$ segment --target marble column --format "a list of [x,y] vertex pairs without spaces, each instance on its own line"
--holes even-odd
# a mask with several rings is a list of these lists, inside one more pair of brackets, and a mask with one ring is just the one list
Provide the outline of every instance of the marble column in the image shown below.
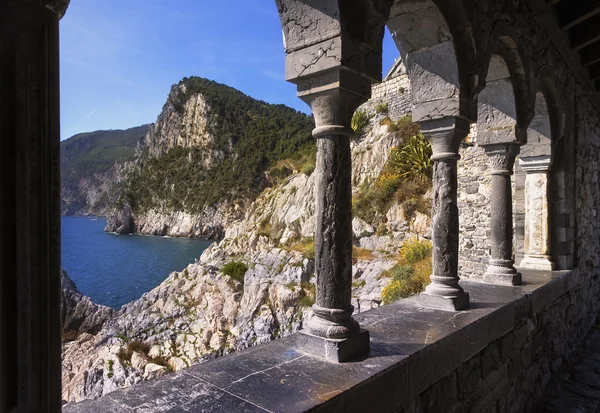
[[514,268],[513,251],[513,225],[512,196],[511,177],[513,170],[515,159],[519,152],[519,146],[515,143],[489,145],[483,146],[488,157],[491,168],[492,189],[491,196],[491,255],[487,269],[483,277],[485,282],[504,285],[521,285],[521,274]]
[[60,197],[59,143],[60,139],[59,117],[59,19],[65,11],[68,1],[27,1],[7,0],[0,5],[0,187],[2,191],[0,197],[0,335],[0,412],[59,413],[61,409],[61,364]]
[[525,231],[524,242],[525,255],[519,266],[527,269],[551,271],[555,268],[555,263],[551,261],[550,250],[549,207],[548,197],[549,175],[552,162],[550,155],[521,157],[519,161],[520,165],[526,173],[525,184]]
[[470,126],[467,120],[456,117],[449,117],[440,119],[420,122],[421,130],[425,137],[431,142],[433,150],[433,184],[434,196],[432,214],[433,270],[431,282],[419,297],[420,304],[424,306],[456,311],[466,309],[469,305],[469,296],[459,284],[458,267],[459,235],[459,221],[457,201],[457,161],[460,157],[458,151],[460,143],[468,134]]
[[352,318],[353,310],[351,303],[352,275],[352,213],[351,156],[349,139],[354,133],[350,126],[353,113],[369,97],[352,90],[354,82],[365,83],[364,87],[370,86],[370,82],[357,76],[345,82],[336,83],[335,87],[315,92],[310,90],[300,91],[302,83],[299,88],[299,96],[311,106],[315,119],[316,127],[312,134],[317,140],[316,192],[315,266],[317,280],[316,303],[313,307],[314,315],[299,336],[303,350],[337,361],[342,361],[369,351],[369,336],[367,331],[360,329],[359,324]]

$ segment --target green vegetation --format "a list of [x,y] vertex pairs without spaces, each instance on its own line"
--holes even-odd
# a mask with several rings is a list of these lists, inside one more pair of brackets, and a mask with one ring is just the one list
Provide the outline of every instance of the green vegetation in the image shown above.
[[380,175],[372,182],[365,182],[353,199],[353,214],[378,228],[385,222],[385,215],[394,202],[402,205],[406,219],[412,218],[416,211],[429,214],[431,208],[430,201],[422,197],[432,185],[431,178],[431,146],[424,137],[420,134],[418,125],[412,122],[409,114],[397,122],[393,122],[388,118],[382,119],[382,124],[388,125],[388,130],[399,136],[401,144],[391,150],[387,161]]
[[367,111],[362,109],[358,109],[353,115],[351,122],[351,127],[357,134],[361,132],[366,125],[370,122],[370,117],[367,112]]
[[239,282],[243,285],[244,283],[244,276],[248,269],[248,267],[245,263],[238,261],[231,261],[224,265],[221,271],[224,274]]
[[310,237],[305,237],[298,240],[294,241],[288,246],[284,248],[289,251],[291,250],[300,252],[305,258],[310,259],[315,259],[315,245],[314,238]]
[[387,103],[380,103],[376,105],[375,110],[376,108],[376,113],[380,114],[389,112],[388,111],[388,107]]
[[[149,124],[125,130],[104,130],[79,134],[65,140],[60,143],[61,184],[64,191],[77,194],[79,191],[78,186],[81,179],[86,177],[94,180],[94,175],[106,172],[116,163],[125,161],[133,158],[137,143],[143,139],[149,129]],[[112,201],[105,197],[94,205],[101,208],[108,205]],[[86,201],[84,197],[80,197],[81,206],[85,205]]]
[[431,256],[432,250],[432,245],[430,241],[426,240],[419,240],[415,238],[405,242],[402,246],[400,252],[400,256],[403,262],[408,265],[412,265],[427,258]]
[[109,361],[108,359],[108,369],[107,376],[108,378],[112,378],[114,374],[114,368],[113,370],[114,364],[114,360],[110,359]]
[[[208,130],[216,138],[209,147],[173,148],[158,158],[147,157],[140,162],[140,168],[132,175],[121,201],[129,203],[135,212],[159,207],[198,213],[207,205],[213,205],[219,202],[255,198],[269,182],[267,178],[280,179],[289,175],[295,161],[303,162],[298,167],[314,160],[316,149],[315,141],[312,137],[313,119],[284,105],[274,105],[256,100],[230,87],[197,77],[183,78],[179,85],[185,85],[185,91],[175,95],[171,102],[177,112],[181,112],[188,99],[198,93],[202,94],[210,108],[208,115]],[[207,169],[204,162],[208,155],[208,151],[222,153],[224,158]]]
[[302,168],[301,172],[306,175],[309,176],[312,174],[315,169],[315,165],[310,163],[306,163]]
[[303,282],[299,285],[301,285],[301,291],[303,295],[301,299],[298,303],[299,307],[311,307],[315,304],[316,298],[316,285],[308,282]]
[[423,135],[419,134],[412,136],[402,148],[394,148],[390,155],[389,161],[396,173],[401,178],[416,178],[424,180],[430,180],[432,176],[432,160],[431,162],[432,150],[431,145]]
[[405,243],[400,250],[400,259],[397,265],[384,275],[392,278],[390,282],[385,286],[382,292],[382,299],[385,304],[422,292],[429,282],[432,269],[432,263],[431,256],[432,246],[430,242],[426,240],[421,241],[414,239]]
[[104,172],[115,164],[133,157],[136,145],[148,132],[149,124],[124,130],[103,130],[79,134],[60,142],[61,181],[64,185],[78,182],[81,176]]

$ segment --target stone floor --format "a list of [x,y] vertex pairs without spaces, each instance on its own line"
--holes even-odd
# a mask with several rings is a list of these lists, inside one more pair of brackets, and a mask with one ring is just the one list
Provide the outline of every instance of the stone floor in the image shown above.
[[544,394],[536,413],[600,413],[600,326],[598,322],[586,339],[578,353],[567,363],[556,372],[546,387]]

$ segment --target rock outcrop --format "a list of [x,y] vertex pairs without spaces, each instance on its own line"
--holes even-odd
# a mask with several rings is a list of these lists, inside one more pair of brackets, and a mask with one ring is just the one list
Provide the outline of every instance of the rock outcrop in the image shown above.
[[61,280],[62,292],[61,301],[63,340],[73,340],[83,334],[97,334],[102,328],[107,320],[111,318],[113,314],[113,309],[93,303],[89,297],[82,295],[75,284],[64,270],[61,270]]
[[[160,285],[137,300],[122,307],[97,334],[85,334],[63,346],[63,399],[72,402],[98,397],[122,387],[180,370],[192,364],[291,334],[301,328],[311,315],[315,298],[314,255],[314,193],[316,173],[294,171],[264,190],[254,201],[238,205],[223,205],[204,215],[150,211],[134,218],[135,230],[158,235],[218,234],[222,239],[205,250],[199,260],[181,271],[174,272]],[[352,299],[356,313],[381,306],[383,289],[389,282],[389,272],[398,262],[398,252],[407,239],[429,236],[430,217],[417,212],[406,218],[402,206],[393,201],[386,214],[386,229],[383,233],[369,223],[356,217],[353,222],[354,245]],[[356,193],[365,183],[371,183],[382,173],[391,148],[399,144],[398,137],[380,122],[385,115],[378,115],[361,136],[352,143],[353,163],[353,188]],[[173,138],[162,144],[152,143],[155,153],[168,150],[168,146],[189,144]],[[128,214],[110,222],[113,230],[126,229]],[[168,135],[176,132],[163,122],[157,123],[160,132]],[[199,111],[206,107],[206,102],[197,99],[191,103]],[[221,222],[223,230],[199,222]],[[197,139],[211,139],[203,134]]]

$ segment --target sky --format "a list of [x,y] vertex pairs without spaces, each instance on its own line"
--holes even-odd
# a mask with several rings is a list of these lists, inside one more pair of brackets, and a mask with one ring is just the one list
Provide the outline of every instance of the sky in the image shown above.
[[[123,129],[155,121],[165,102],[172,84],[178,83],[183,77],[199,76],[232,86],[253,97],[272,103],[282,103],[310,114],[310,108],[296,96],[296,86],[284,80],[284,49],[278,14],[274,0],[73,0],[60,24],[61,86],[61,141],[78,133],[104,129]],[[387,30],[384,41],[383,74],[387,72],[399,54]]]

